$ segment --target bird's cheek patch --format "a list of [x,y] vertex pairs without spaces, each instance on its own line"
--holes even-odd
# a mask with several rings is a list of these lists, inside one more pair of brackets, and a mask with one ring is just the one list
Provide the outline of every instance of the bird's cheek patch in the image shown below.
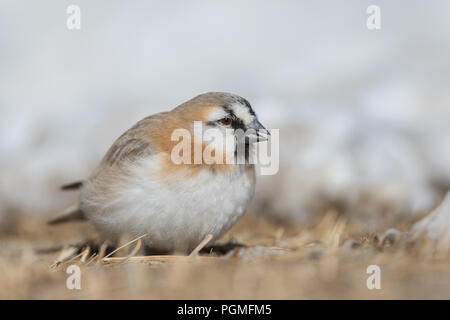
[[245,125],[247,125],[251,123],[254,119],[254,116],[249,112],[248,108],[240,104],[234,104],[232,107],[233,112],[237,118],[241,119]]
[[221,108],[212,108],[210,112],[207,114],[206,119],[208,121],[215,121],[219,120],[228,116],[228,114]]

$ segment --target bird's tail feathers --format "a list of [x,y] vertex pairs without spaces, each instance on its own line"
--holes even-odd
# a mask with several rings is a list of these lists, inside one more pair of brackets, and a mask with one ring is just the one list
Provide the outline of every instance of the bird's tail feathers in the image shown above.
[[81,220],[85,220],[86,218],[83,212],[79,207],[78,205],[74,205],[69,207],[64,210],[54,218],[49,221],[48,222],[49,225],[53,225],[67,222]]
[[78,190],[82,187],[83,183],[83,181],[77,181],[72,183],[66,184],[62,186],[61,187],[62,190]]

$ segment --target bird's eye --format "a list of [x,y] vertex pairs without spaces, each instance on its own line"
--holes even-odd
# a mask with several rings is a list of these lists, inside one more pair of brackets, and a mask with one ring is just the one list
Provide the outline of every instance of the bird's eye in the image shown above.
[[220,121],[223,125],[227,126],[231,124],[232,123],[232,119],[227,117],[220,120]]

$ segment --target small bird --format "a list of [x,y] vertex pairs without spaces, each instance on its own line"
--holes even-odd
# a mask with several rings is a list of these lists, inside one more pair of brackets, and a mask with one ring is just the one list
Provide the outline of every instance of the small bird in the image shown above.
[[[255,186],[255,166],[249,162],[249,153],[254,151],[255,142],[267,140],[270,132],[262,126],[248,101],[234,93],[210,92],[199,95],[168,112],[163,112],[144,118],[120,136],[109,149],[98,167],[88,179],[63,186],[63,190],[80,190],[79,203],[66,211],[63,215],[50,222],[54,224],[70,220],[86,218],[93,223],[97,230],[104,239],[116,243],[121,235],[125,234],[132,237],[146,236],[142,238],[143,242],[151,251],[169,253],[173,252],[186,253],[191,251],[210,233],[215,241],[235,224],[245,212],[254,194]],[[224,156],[237,156],[238,145],[242,144],[247,148],[244,161],[232,163],[208,163],[176,164],[172,158],[172,150],[178,142],[173,140],[172,133],[178,129],[185,129],[194,136],[194,122],[201,123],[203,129],[214,129],[235,140],[230,151],[219,144],[213,144],[213,152],[223,152]],[[240,140],[236,133],[238,129],[254,131],[253,140],[246,137]],[[192,142],[192,150],[200,145],[201,150],[205,150],[205,142],[194,138]]]

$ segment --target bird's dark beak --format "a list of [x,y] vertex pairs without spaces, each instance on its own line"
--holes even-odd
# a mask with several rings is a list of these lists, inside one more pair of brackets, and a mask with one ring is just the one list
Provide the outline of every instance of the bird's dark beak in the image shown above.
[[259,142],[266,141],[268,140],[268,136],[270,136],[270,132],[259,122],[257,118],[255,118],[247,127],[248,131],[250,132],[247,136],[251,143],[252,142]]

